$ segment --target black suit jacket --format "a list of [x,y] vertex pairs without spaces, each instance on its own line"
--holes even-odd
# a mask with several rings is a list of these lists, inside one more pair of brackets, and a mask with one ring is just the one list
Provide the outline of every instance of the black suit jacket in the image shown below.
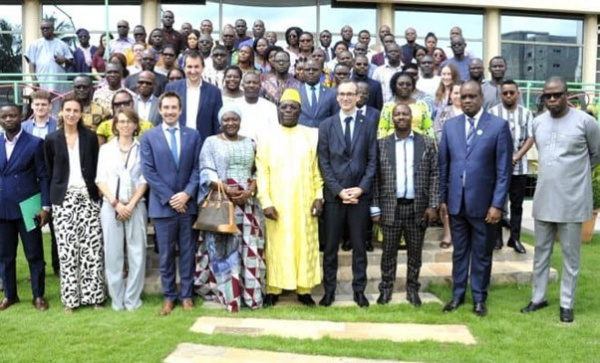
[[[155,76],[155,81],[154,90],[153,94],[158,97],[164,92],[167,82],[167,78],[162,74],[155,72],[153,72]],[[127,88],[135,93],[138,93],[137,88],[137,82],[139,78],[140,72],[127,77],[125,81],[125,85]]]
[[340,201],[338,195],[344,188],[359,187],[363,190],[362,198],[369,198],[376,169],[377,157],[376,145],[377,124],[372,119],[368,119],[363,116],[356,118],[354,127],[351,152],[347,152],[343,130],[339,113],[321,122],[319,126],[318,156],[319,164],[325,187],[324,194],[326,202]]
[[380,111],[382,110],[384,102],[383,101],[383,96],[381,83],[372,79],[368,77],[361,79],[357,78],[354,74],[352,78],[356,83],[361,81],[365,82],[369,84],[370,90],[369,97],[366,104]]
[[[61,205],[64,199],[67,189],[70,171],[69,166],[69,157],[64,129],[60,129],[47,135],[44,146],[46,166],[50,180],[50,202],[54,205]],[[97,138],[94,132],[84,127],[81,121],[78,126],[80,161],[81,169],[84,180],[91,199],[97,201],[100,199],[98,189],[95,182],[98,160],[99,147]]]

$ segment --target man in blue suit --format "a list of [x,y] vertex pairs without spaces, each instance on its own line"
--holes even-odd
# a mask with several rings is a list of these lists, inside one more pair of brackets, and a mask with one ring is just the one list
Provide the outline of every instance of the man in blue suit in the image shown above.
[[[175,308],[175,301],[179,296],[184,312],[194,309],[193,292],[194,258],[199,234],[192,228],[197,212],[197,202],[195,198],[199,183],[199,156],[201,141],[197,130],[181,125],[179,118],[182,112],[181,101],[175,92],[165,92],[159,99],[159,109],[163,121],[160,126],[144,133],[141,142],[141,149],[143,174],[150,188],[149,207],[149,217],[153,219],[159,252],[159,261],[164,300],[163,306],[159,314],[163,316],[168,315]],[[181,292],[178,296],[176,285],[175,258],[175,247],[177,243],[179,251],[179,259]]]
[[377,124],[361,115],[357,111],[356,104],[358,99],[356,83],[344,80],[337,88],[337,99],[341,109],[339,113],[323,121],[319,126],[318,156],[319,164],[325,187],[324,192],[325,203],[324,212],[325,227],[324,276],[325,294],[319,304],[323,306],[330,306],[335,299],[336,279],[338,265],[337,258],[340,240],[346,225],[353,252],[352,262],[354,299],[359,307],[368,307],[369,303],[364,294],[367,280],[366,272],[367,264],[365,240],[368,226],[371,198],[371,189],[377,166],[377,146],[376,142]]
[[336,99],[336,93],[335,89],[327,88],[320,84],[320,80],[322,69],[317,61],[313,59],[309,59],[305,64],[306,83],[302,84],[298,89],[301,99],[301,111],[299,119],[299,124],[310,127],[318,128],[320,123],[327,118],[333,116],[339,109]]
[[202,140],[210,136],[220,133],[220,127],[218,119],[218,112],[223,104],[220,90],[215,86],[202,81],[202,73],[204,69],[204,60],[198,51],[191,51],[185,56],[184,67],[185,79],[177,81],[167,84],[165,91],[173,91],[178,94],[182,102],[182,110],[179,122],[184,126],[197,130]]
[[[48,309],[48,304],[44,297],[45,291],[45,266],[41,228],[48,221],[50,208],[49,197],[49,182],[44,161],[43,140],[23,131],[20,118],[20,110],[14,103],[0,107],[0,124],[4,129],[4,134],[0,135],[0,276],[2,280],[5,296],[0,302],[0,311],[8,309],[12,305],[19,302],[16,280],[16,261],[18,241],[20,235],[29,267],[33,297],[33,304],[36,309],[43,311]],[[37,228],[27,232],[20,208],[19,203],[31,197],[40,192],[43,208],[36,216]]]
[[512,168],[512,139],[507,122],[486,112],[482,108],[483,97],[480,84],[474,81],[469,81],[461,86],[461,103],[464,114],[449,120],[444,124],[440,146],[440,208],[442,215],[447,211],[450,216],[450,226],[454,244],[453,259],[453,299],[443,309],[444,313],[453,311],[463,304],[469,275],[474,306],[473,310],[476,315],[483,316],[487,315],[486,301],[491,272],[496,224],[500,221],[508,190]]

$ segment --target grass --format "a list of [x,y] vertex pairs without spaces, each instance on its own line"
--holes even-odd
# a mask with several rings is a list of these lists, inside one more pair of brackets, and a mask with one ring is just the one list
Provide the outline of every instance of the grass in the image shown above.
[[[308,354],[432,362],[591,362],[600,360],[600,310],[597,278],[600,274],[600,236],[595,236],[593,242],[582,246],[582,266],[575,306],[575,323],[569,325],[561,324],[558,319],[559,283],[551,284],[548,291],[549,308],[527,315],[520,314],[519,310],[530,300],[531,286],[492,286],[488,301],[489,315],[485,318],[478,318],[472,314],[470,300],[455,313],[444,315],[439,304],[424,304],[420,310],[403,305],[381,307],[372,305],[367,311],[356,307],[338,308],[283,308],[241,312],[234,317],[274,318],[312,320],[386,322],[436,324],[466,324],[478,343],[472,346],[439,342],[391,343],[383,340],[361,342],[329,339],[309,340],[223,335],[205,335],[188,332],[196,317],[201,315],[231,317],[226,311],[198,308],[191,314],[176,309],[170,317],[158,318],[157,313],[162,303],[161,296],[144,296],[144,307],[134,312],[115,312],[108,308],[99,312],[89,308],[78,309],[74,315],[65,316],[60,303],[58,279],[52,275],[47,278],[47,297],[50,303],[50,310],[44,313],[36,312],[30,304],[31,296],[26,262],[20,253],[18,264],[18,272],[21,303],[0,314],[0,362],[159,362],[172,352],[180,342],[186,342]],[[451,289],[447,286],[434,286],[428,289],[443,301],[451,299]],[[553,268],[561,269],[560,246],[556,245],[552,261]],[[531,238],[525,237],[525,241],[531,243]]]

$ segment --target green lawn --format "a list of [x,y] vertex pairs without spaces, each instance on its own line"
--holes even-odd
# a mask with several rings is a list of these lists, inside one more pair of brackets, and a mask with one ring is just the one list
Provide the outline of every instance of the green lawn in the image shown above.
[[[287,308],[240,312],[236,317],[251,317],[345,321],[392,322],[440,324],[466,324],[477,341],[477,345],[445,344],[435,342],[391,343],[384,341],[357,342],[331,339],[311,340],[195,334],[188,331],[197,315],[232,316],[223,311],[198,308],[190,314],[177,309],[170,317],[162,318],[156,316],[163,300],[158,296],[145,296],[143,308],[134,312],[115,312],[108,308],[102,311],[84,308],[69,316],[65,315],[60,304],[58,279],[53,276],[47,278],[47,296],[51,309],[43,313],[35,311],[31,305],[31,292],[27,281],[28,271],[24,259],[20,255],[18,271],[21,303],[0,314],[0,362],[159,362],[174,350],[179,342],[190,342],[312,354],[434,362],[591,362],[600,360],[600,293],[596,290],[600,273],[600,236],[596,236],[592,243],[582,246],[582,267],[575,307],[575,323],[570,325],[561,324],[558,319],[558,284],[552,284],[549,289],[549,308],[524,316],[518,312],[530,299],[530,286],[505,286],[492,288],[488,300],[489,315],[485,318],[478,318],[472,314],[470,300],[454,314],[444,315],[439,304],[426,304],[419,310],[406,305],[381,307],[372,305],[367,311],[356,307],[340,308]],[[429,290],[446,302],[451,296],[450,286],[435,286]],[[560,246],[556,245],[552,266],[560,270]]]

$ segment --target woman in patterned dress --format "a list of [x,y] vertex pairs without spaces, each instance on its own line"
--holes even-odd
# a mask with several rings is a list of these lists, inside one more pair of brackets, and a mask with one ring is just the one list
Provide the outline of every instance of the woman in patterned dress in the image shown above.
[[82,118],[83,103],[72,95],[64,97],[59,120],[59,129],[47,136],[45,144],[45,157],[50,181],[50,192],[60,265],[61,300],[67,313],[72,313],[74,309],[82,305],[94,305],[100,309],[105,299],[102,233],[99,214],[100,208],[100,196],[95,182],[99,148],[95,133],[83,126]]
[[197,253],[195,283],[197,293],[205,299],[211,299],[221,304],[230,312],[238,312],[242,303],[254,310],[262,307],[265,277],[264,248],[264,216],[255,196],[256,186],[254,175],[255,143],[250,138],[238,135],[241,121],[241,111],[233,104],[223,106],[219,113],[222,133],[205,139],[200,155],[200,201],[204,199],[210,189],[214,190],[218,188],[218,183],[222,183],[230,200],[235,204],[235,217],[238,228],[241,233],[236,235],[205,232]]

